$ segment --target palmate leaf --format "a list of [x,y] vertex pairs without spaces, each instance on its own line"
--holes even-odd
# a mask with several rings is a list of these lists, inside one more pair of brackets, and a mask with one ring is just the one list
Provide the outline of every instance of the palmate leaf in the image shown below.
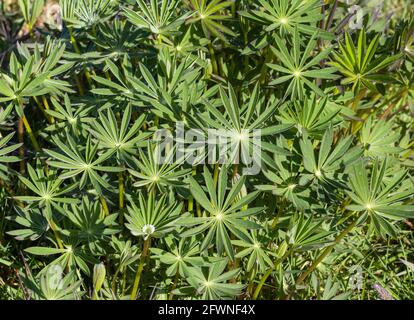
[[10,58],[10,74],[0,73],[0,102],[13,101],[19,114],[23,112],[22,107],[20,103],[24,98],[37,96],[45,94],[51,91],[50,88],[46,88],[44,84],[49,75],[47,71],[46,73],[35,72],[43,61],[39,60],[35,62],[35,57],[31,56],[23,65],[18,59],[15,53],[12,51]]
[[262,272],[265,272],[267,268],[272,268],[274,265],[272,259],[274,259],[276,255],[266,247],[270,240],[265,238],[267,237],[260,236],[258,231],[253,230],[248,237],[250,241],[240,240],[232,240],[232,244],[241,248],[237,253],[235,257],[240,258],[248,257],[246,268],[247,271],[251,271],[253,268]]
[[[245,164],[260,161],[260,156],[254,151],[261,149],[273,151],[277,151],[282,154],[287,152],[273,144],[262,140],[262,137],[275,137],[291,128],[292,124],[281,123],[277,124],[273,121],[269,121],[279,108],[280,101],[275,99],[271,100],[266,104],[260,96],[261,92],[257,83],[250,95],[246,96],[240,104],[232,85],[228,83],[228,93],[219,85],[220,102],[214,105],[209,101],[204,99],[203,103],[209,113],[199,113],[196,117],[189,115],[188,118],[190,123],[198,128],[204,135],[206,139],[215,139],[222,143],[222,148],[227,151],[227,163],[237,163],[240,156]],[[254,153],[251,160],[243,158],[247,155],[251,155],[251,149]],[[210,129],[216,129],[215,133]],[[224,108],[224,112],[220,111]]]
[[69,127],[72,131],[74,135],[78,135],[81,132],[83,124],[89,122],[92,118],[87,116],[94,107],[81,105],[75,107],[70,100],[69,96],[66,93],[64,97],[64,102],[63,107],[59,101],[54,98],[51,98],[52,105],[54,106],[55,110],[50,109],[46,109],[45,112],[51,116],[58,120],[54,123],[45,128],[46,131],[63,131]]
[[92,79],[96,81],[99,84],[104,86],[90,90],[95,94],[107,97],[110,97],[116,101],[127,101],[137,106],[141,106],[143,105],[140,99],[140,95],[141,91],[139,86],[138,89],[134,83],[130,81],[130,76],[128,70],[125,68],[120,69],[115,63],[108,59],[105,61],[107,70],[115,77],[110,80],[106,78],[97,75],[93,75]]
[[235,32],[234,32],[229,28],[220,23],[220,21],[231,19],[231,15],[220,14],[225,8],[229,7],[233,3],[230,1],[214,0],[210,1],[200,0],[189,0],[190,5],[190,9],[193,10],[190,17],[185,23],[200,23],[202,29],[204,33],[207,38],[211,38],[211,36],[215,36],[223,40],[227,40],[226,39],[225,35],[236,36]]
[[132,165],[128,170],[131,175],[138,179],[133,185],[135,187],[140,187],[147,186],[150,190],[154,191],[158,190],[164,192],[167,187],[185,187],[183,180],[191,171],[191,168],[185,169],[180,168],[182,162],[185,158],[175,159],[176,153],[176,148],[163,150],[162,145],[158,145],[153,143],[147,142],[147,154],[141,148],[139,151],[139,157],[134,157]]
[[393,130],[393,123],[381,120],[374,123],[374,119],[370,116],[365,123],[361,131],[360,139],[361,143],[364,148],[364,152],[366,156],[373,157],[385,157],[390,154],[402,152],[404,149],[398,146],[400,139],[400,135],[399,130]]
[[[119,19],[116,19],[111,23],[102,24],[98,25],[98,32],[94,35],[90,35],[93,41],[99,48],[101,53],[112,61],[121,61],[133,54],[137,47],[137,43],[143,42],[143,41],[147,34],[142,30],[135,28],[130,22]],[[142,51],[145,48],[143,44]]]
[[[233,298],[241,294],[241,292],[245,286],[243,284],[233,283],[228,283],[228,281],[236,277],[240,270],[241,269],[235,269],[224,273],[227,263],[227,259],[223,259],[222,261],[211,264],[211,266],[207,268],[200,268],[190,267],[190,275],[187,279],[188,283],[196,290],[196,295],[201,295],[201,298],[209,300],[216,299],[228,299]],[[181,288],[177,291],[179,292],[186,288]]]
[[150,248],[153,255],[152,257],[160,260],[160,262],[169,266],[166,270],[166,274],[169,276],[173,276],[179,273],[182,277],[186,277],[191,274],[191,270],[189,268],[193,266],[198,267],[209,264],[209,263],[218,259],[200,256],[199,243],[195,237],[190,238],[181,238],[179,241],[168,237],[165,240],[167,248],[165,250],[158,248]]
[[121,120],[121,124],[119,126],[115,115],[110,106],[107,110],[107,117],[101,111],[99,114],[99,121],[96,120],[92,122],[89,131],[98,139],[100,147],[106,149],[116,151],[116,156],[118,161],[127,161],[131,159],[131,155],[137,155],[137,144],[142,141],[152,133],[145,133],[139,132],[140,129],[145,120],[145,114],[143,114],[130,126],[132,110],[130,104],[125,109]]
[[9,0],[0,2],[0,113],[0,299],[168,299],[362,299],[381,298],[412,299],[412,275],[401,261],[412,262],[413,178],[413,124],[414,70],[413,61],[414,25],[412,1],[386,1],[381,9],[371,0],[360,10],[339,0]]
[[316,183],[320,184],[327,193],[332,193],[333,189],[341,188],[346,190],[346,185],[343,175],[344,169],[359,159],[362,155],[362,150],[358,147],[351,148],[352,142],[352,135],[337,142],[335,147],[333,147],[333,130],[331,126],[326,131],[320,143],[319,151],[317,156],[315,155],[315,151],[312,143],[305,133],[300,143],[300,148],[302,153],[303,163],[305,170],[313,175]]
[[271,47],[272,52],[280,60],[281,64],[276,64],[270,63],[266,65],[275,70],[282,76],[272,81],[268,85],[277,85],[286,82],[290,82],[286,91],[286,95],[290,94],[293,101],[296,97],[303,98],[305,93],[305,86],[320,96],[325,96],[324,91],[314,83],[314,79],[323,79],[332,80],[339,77],[334,74],[337,68],[331,67],[320,68],[320,62],[328,57],[331,49],[324,49],[312,57],[311,54],[316,49],[318,33],[314,33],[302,53],[301,47],[301,39],[296,28],[293,37],[293,45],[289,52],[287,42],[276,35],[274,36],[276,47]]
[[36,195],[32,196],[30,195],[24,196],[14,196],[15,199],[31,204],[31,206],[35,206],[46,209],[47,219],[51,218],[52,214],[52,207],[59,209],[59,204],[77,203],[78,199],[66,197],[64,195],[71,192],[78,186],[77,182],[62,187],[63,180],[57,177],[56,171],[49,169],[46,175],[42,164],[38,160],[35,169],[28,163],[27,168],[30,179],[22,176],[19,176],[20,181],[32,192]]
[[[22,60],[22,65],[33,59],[32,78],[36,78],[40,74],[44,74],[48,76],[43,80],[43,85],[45,89],[54,94],[59,95],[65,92],[70,93],[74,92],[71,88],[71,83],[67,81],[62,77],[58,78],[59,76],[63,76],[67,72],[74,66],[74,62],[65,61],[63,57],[65,52],[66,46],[64,42],[50,37],[47,37],[44,44],[41,46],[36,43],[33,52],[30,47],[26,45],[17,45],[18,52]],[[32,91],[35,95],[39,95],[36,91]]]
[[85,149],[82,153],[79,149],[76,142],[70,135],[67,135],[67,139],[68,145],[64,144],[59,138],[54,139],[55,145],[59,148],[60,152],[49,150],[45,150],[43,151],[52,158],[47,162],[50,166],[66,170],[60,175],[60,179],[66,179],[81,175],[78,188],[83,189],[87,184],[89,180],[98,194],[102,193],[102,187],[106,189],[110,188],[109,184],[97,173],[101,171],[106,172],[119,172],[123,171],[123,168],[112,166],[102,166],[101,164],[117,151],[115,150],[108,150],[104,153],[97,156],[99,144],[98,143],[92,144],[92,140],[88,136]]
[[64,8],[62,14],[63,18],[67,24],[74,28],[79,29],[90,29],[96,27],[97,24],[103,23],[108,20],[116,14],[115,1],[107,0],[63,0],[61,5]]
[[317,0],[304,1],[300,0],[272,0],[270,1],[262,0],[257,1],[258,10],[252,10],[240,11],[239,14],[258,23],[265,25],[265,32],[273,32],[278,29],[280,35],[285,35],[286,33],[293,34],[296,28],[301,33],[308,35],[311,35],[317,31],[325,37],[332,37],[329,33],[323,31],[316,27],[318,21],[322,19],[321,11],[320,7],[321,3]]
[[[353,167],[350,177],[350,183],[351,191],[346,191],[352,200],[353,204],[347,206],[347,209],[361,213],[360,220],[370,219],[371,228],[381,235],[389,235],[395,237],[396,233],[395,228],[391,222],[393,220],[400,220],[414,217],[414,206],[404,204],[403,201],[413,196],[414,189],[411,181],[405,182],[406,171],[401,169],[397,170],[388,164],[387,157],[381,160],[376,159],[370,172],[370,178],[367,170],[362,161]],[[386,177],[391,173],[388,171],[392,171],[392,177]]]
[[307,217],[303,214],[299,214],[298,216],[291,220],[291,224],[289,229],[286,234],[286,242],[292,245],[296,250],[301,251],[306,251],[314,249],[323,247],[330,243],[329,237],[333,232],[328,230],[324,230],[322,227],[323,220],[315,221],[314,219]]
[[137,206],[133,200],[129,201],[132,205],[128,207],[128,214],[125,216],[127,221],[126,226],[134,236],[142,237],[146,239],[150,237],[159,238],[165,237],[171,232],[178,227],[178,221],[180,218],[180,214],[182,210],[182,203],[178,204],[174,202],[167,203],[166,195],[164,195],[158,200],[155,199],[154,192],[150,192],[148,196],[148,200],[145,199],[143,194],[141,192],[138,197],[139,205]]
[[19,161],[19,158],[16,156],[10,154],[14,152],[14,151],[18,149],[22,144],[22,143],[17,144],[13,144],[8,146],[7,145],[14,135],[14,133],[11,133],[6,136],[2,138],[0,138],[0,178],[4,180],[8,180],[8,176],[7,173],[9,170],[7,164]]
[[[96,257],[92,255],[85,245],[81,245],[76,239],[72,239],[68,238],[63,248],[58,248],[38,246],[30,247],[26,248],[25,251],[33,255],[47,256],[54,255],[59,255],[59,257],[52,261],[49,265],[59,265],[62,269],[66,268],[69,270],[75,270],[78,268],[84,273],[88,276],[90,275],[90,269],[88,264],[95,264],[99,262],[99,261]],[[47,266],[41,270],[39,274],[43,274],[47,272]]]
[[361,86],[365,87],[372,91],[377,91],[375,84],[391,80],[390,76],[383,72],[384,70],[401,57],[401,55],[383,56],[376,56],[381,34],[377,34],[367,46],[366,33],[363,28],[359,33],[357,46],[355,46],[349,33],[345,33],[345,43],[343,44],[339,43],[340,52],[334,52],[333,55],[334,61],[328,63],[335,67],[343,74],[344,78],[341,82],[343,85],[352,84],[352,88],[355,96],[360,90]]
[[10,235],[13,236],[18,240],[22,240],[29,239],[33,242],[43,236],[49,229],[49,224],[46,218],[42,214],[41,210],[32,208],[16,208],[17,214],[14,216],[9,216],[8,219],[18,224],[22,228],[13,230],[6,232]]
[[[157,77],[154,77],[152,72],[143,64],[139,63],[139,67],[141,74],[141,78],[133,77],[128,77],[128,81],[132,84],[135,90],[140,93],[139,96],[145,106],[150,106],[153,113],[158,117],[178,122],[183,120],[183,111],[184,106],[179,103],[189,86],[197,82],[201,75],[201,69],[197,64],[199,59],[195,56],[193,59],[187,58],[181,61],[172,55],[166,47],[158,53],[158,72]],[[199,86],[192,89],[195,90],[202,90],[206,86]]]
[[75,238],[88,245],[91,252],[100,252],[104,253],[105,251],[103,247],[111,238],[110,236],[119,232],[120,230],[116,222],[118,214],[113,214],[103,217],[101,208],[99,202],[93,201],[93,202],[85,196],[82,199],[81,205],[72,205],[68,208],[65,208],[65,215],[71,222],[69,226],[62,232],[71,238]]
[[201,252],[205,250],[213,243],[215,237],[215,243],[218,253],[221,254],[225,251],[232,260],[234,259],[234,250],[231,244],[229,233],[248,242],[247,229],[259,229],[260,225],[252,221],[247,219],[249,216],[256,215],[262,212],[264,208],[256,207],[243,210],[244,207],[254,200],[258,192],[251,193],[241,199],[236,196],[238,196],[245,181],[245,177],[242,177],[227,193],[227,167],[223,166],[220,173],[217,187],[214,186],[213,178],[205,165],[203,175],[208,193],[208,197],[201,187],[194,178],[189,177],[190,190],[195,200],[205,209],[206,213],[203,217],[193,218],[183,218],[182,224],[190,227],[197,226],[183,232],[180,236],[185,237],[193,236],[207,231],[200,248]]
[[[309,187],[309,179],[303,179],[300,174],[300,169],[301,163],[294,158],[275,152],[273,158],[265,159],[266,167],[263,171],[264,177],[267,179],[261,184],[255,185],[258,190],[269,192],[291,203],[296,207],[300,209],[309,209],[310,207],[315,201],[311,195],[311,191]],[[284,141],[280,145],[286,148],[286,141]],[[269,182],[271,184],[264,184]]]
[[35,279],[31,276],[22,276],[24,285],[31,291],[33,300],[79,300],[85,294],[80,288],[83,281],[78,280],[75,272],[71,272],[63,276],[63,271],[61,267],[57,265],[52,264],[48,266],[45,272],[41,274]]
[[143,0],[135,0],[139,8],[138,13],[128,8],[123,8],[124,14],[128,19],[132,23],[141,29],[143,29],[158,36],[169,36],[177,33],[180,25],[184,23],[189,14],[187,13],[178,17],[174,14],[179,3],[179,0],[160,0],[162,1],[150,0],[148,4]]
[[340,123],[342,119],[339,115],[341,108],[330,104],[327,97],[318,99],[315,93],[310,96],[300,101],[293,101],[282,106],[280,111],[277,117],[281,120],[282,123],[295,125],[299,135],[302,135],[304,131],[312,137],[321,137],[324,131],[331,125],[335,126],[335,125]]

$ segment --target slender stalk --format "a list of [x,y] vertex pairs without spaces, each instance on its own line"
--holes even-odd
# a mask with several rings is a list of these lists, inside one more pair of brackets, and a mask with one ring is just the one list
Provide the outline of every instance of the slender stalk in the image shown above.
[[24,159],[25,155],[24,136],[24,126],[22,118],[21,117],[18,121],[18,139],[19,143],[22,143],[21,147],[19,149],[19,155],[21,159],[20,164],[20,173],[23,174],[24,174],[25,170],[25,161]]
[[93,291],[92,301],[93,300],[97,300],[97,292],[95,288]]
[[124,296],[125,295],[126,283],[126,272],[123,273],[122,281],[122,285],[121,296]]
[[196,206],[197,216],[200,217],[201,217],[201,208],[198,202],[196,202]]
[[238,172],[239,165],[240,164],[236,163],[233,165],[233,169],[232,178],[235,178],[237,176]]
[[[50,110],[50,107],[46,97],[44,96],[42,96],[42,100],[44,107],[45,110]],[[53,117],[54,116],[51,116],[47,115],[47,118],[50,123],[54,123],[55,121]]]
[[25,115],[23,114],[21,118],[31,141],[34,147],[35,151],[40,152],[41,150],[40,146],[35,136],[27,119]]
[[106,201],[104,197],[102,196],[100,196],[100,202],[101,202],[104,214],[104,216],[108,216],[109,214],[109,209]]
[[250,272],[249,273],[248,278],[249,280],[246,294],[249,298],[253,293],[254,285],[254,279],[256,274],[255,269],[256,268],[252,268]]
[[[75,51],[78,54],[82,54],[78,45],[71,29],[69,28],[68,27],[70,38],[70,40],[73,46]],[[84,70],[85,76],[90,86],[92,87],[92,83],[90,74],[86,67],[84,67]],[[80,82],[80,79],[78,83],[79,88],[81,88],[81,85],[79,87]],[[81,95],[83,95],[83,89],[82,92],[80,90]],[[77,80],[78,82],[78,79]]]
[[262,288],[266,281],[273,271],[275,271],[282,261],[284,261],[286,257],[287,257],[291,254],[292,250],[292,248],[288,249],[285,254],[281,257],[275,261],[273,268],[271,268],[264,274],[255,290],[252,298],[253,300],[257,300],[258,297],[262,289]]
[[211,43],[209,43],[208,47],[211,58],[212,65],[213,71],[213,72],[215,75],[219,75],[218,68],[218,66],[214,49]]
[[[194,199],[192,195],[190,195],[188,202],[188,212],[193,212],[194,208]],[[195,176],[196,174],[196,167],[193,167],[192,170],[192,176]]]
[[[27,119],[24,113],[23,113],[21,117],[21,119],[28,134],[34,148],[36,152],[40,152],[41,150],[40,146],[35,136]],[[45,160],[43,158],[41,161],[43,164],[45,169],[45,173],[48,174],[48,167]],[[22,170],[22,166],[20,169]]]
[[121,266],[119,266],[116,270],[112,280],[112,284],[111,287],[114,294],[115,294],[116,290],[116,281],[121,268]]
[[48,122],[51,123],[49,115],[47,114],[44,107],[41,102],[36,98],[38,97],[33,97],[37,105]]
[[82,97],[84,95],[84,91],[83,87],[81,83],[81,81],[78,75],[76,73],[75,78],[75,79],[79,92],[79,93]]
[[358,219],[355,219],[351,224],[336,237],[333,244],[325,248],[324,250],[321,254],[312,264],[309,269],[307,269],[297,280],[295,285],[299,285],[303,283],[305,279],[309,276],[324,259],[326,256],[330,254],[333,249],[348,233],[352,231],[355,226],[356,226]]
[[132,300],[136,300],[139,286],[142,272],[144,268],[145,262],[148,252],[150,246],[150,242],[151,238],[149,237],[144,241],[144,245],[143,250],[141,254],[140,260],[135,278],[133,287],[130,298]]
[[60,249],[64,249],[63,242],[60,237],[57,230],[57,226],[53,219],[50,219],[49,224],[52,230],[57,242],[58,246]]
[[120,215],[119,220],[121,224],[123,223],[124,213],[123,214],[124,204],[124,182],[123,171],[119,172],[119,203]]
[[215,186],[217,186],[218,181],[219,169],[219,163],[216,163],[214,168],[213,181]]
[[177,268],[177,272],[176,272],[174,280],[172,285],[171,288],[168,300],[173,300],[173,294],[174,296],[173,292],[177,285],[179,277],[179,271]]
[[194,203],[194,199],[192,195],[190,195],[188,201],[188,212],[193,212]]

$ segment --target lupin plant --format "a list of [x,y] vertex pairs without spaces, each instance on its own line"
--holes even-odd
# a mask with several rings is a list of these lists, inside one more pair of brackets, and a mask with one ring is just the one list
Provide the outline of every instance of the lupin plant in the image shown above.
[[270,0],[5,0],[0,2],[0,299],[143,299],[386,299],[413,299],[414,223],[414,46],[414,5],[408,1]]

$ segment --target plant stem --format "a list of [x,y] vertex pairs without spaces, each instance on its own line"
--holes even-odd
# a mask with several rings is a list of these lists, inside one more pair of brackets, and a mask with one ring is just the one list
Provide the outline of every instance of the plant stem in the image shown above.
[[[71,29],[69,28],[68,27],[70,38],[70,40],[73,46],[76,53],[80,55],[82,54],[78,45]],[[85,76],[90,86],[92,87],[92,83],[90,74],[86,67],[84,67],[84,70]],[[81,95],[83,95],[83,90],[82,88],[81,90],[80,80],[76,82],[78,82],[78,87],[79,87]],[[82,93],[81,91],[82,90]]]
[[216,163],[214,168],[214,172],[213,176],[214,186],[217,186],[218,181],[219,169],[219,163]]
[[173,294],[174,296],[173,292],[177,285],[179,277],[179,270],[177,269],[175,276],[174,281],[171,288],[168,300],[173,300]]
[[45,113],[45,109],[44,107],[37,98],[35,95],[33,98],[38,106],[42,113],[49,123],[51,123],[50,118],[46,112]]
[[151,238],[149,236],[144,242],[143,250],[141,254],[140,260],[135,278],[133,287],[130,298],[132,300],[136,300],[140,281],[142,272],[143,271],[146,258],[150,246],[150,242]]
[[60,249],[64,249],[63,243],[59,235],[57,230],[57,226],[53,219],[50,219],[49,224],[52,230],[57,242],[58,246]]
[[100,196],[100,202],[101,202],[104,214],[104,216],[108,216],[109,214],[109,209],[106,201],[104,197],[102,196]]
[[40,152],[41,150],[41,149],[37,140],[36,141],[36,137],[34,135],[30,125],[25,115],[23,114],[21,118],[25,127],[26,130],[32,143],[34,147],[35,151]]
[[247,289],[247,295],[250,296],[252,295],[254,286],[254,281],[253,281],[255,277],[256,271],[255,273],[255,268],[252,268],[250,272],[249,273],[248,277],[249,281]]
[[257,300],[261,290],[267,279],[271,274],[280,264],[287,256],[289,256],[292,251],[292,248],[290,248],[290,249],[286,251],[286,253],[281,257],[275,261],[273,268],[270,268],[263,276],[255,290],[253,295],[252,300]]
[[25,154],[24,139],[24,127],[22,118],[21,117],[18,121],[18,139],[19,143],[22,143],[21,147],[19,149],[19,155],[22,160],[20,162],[20,173],[23,174],[24,174],[25,170],[25,162],[24,158]]
[[123,171],[119,172],[119,203],[120,215],[119,220],[121,224],[123,223],[123,219],[124,199],[124,182]]
[[116,270],[112,280],[112,284],[111,287],[114,294],[115,294],[116,290],[116,283],[117,277],[120,271],[121,267],[120,265]]
[[[42,96],[42,100],[44,107],[45,110],[50,110],[50,106],[49,105],[46,97],[44,96]],[[50,123],[54,123],[55,120],[54,120],[53,116],[49,116],[48,114],[47,118]]]
[[215,54],[214,49],[211,43],[211,41],[208,46],[209,52],[211,57],[211,61],[213,69],[213,73],[216,75],[219,75],[218,68],[218,66]]
[[239,165],[238,163],[235,163],[233,166],[232,178],[235,178],[236,177],[238,173],[238,169]]
[[356,226],[358,219],[355,219],[351,224],[336,237],[333,244],[325,248],[321,255],[312,263],[311,267],[307,270],[297,279],[296,284],[297,285],[298,285],[302,284],[305,279],[309,276],[324,259],[327,255],[329,255],[335,246]]
[[[193,212],[194,208],[194,199],[192,195],[190,193],[190,196],[188,202],[188,212]],[[192,171],[192,176],[195,176],[197,171],[195,166],[194,168],[193,166]]]

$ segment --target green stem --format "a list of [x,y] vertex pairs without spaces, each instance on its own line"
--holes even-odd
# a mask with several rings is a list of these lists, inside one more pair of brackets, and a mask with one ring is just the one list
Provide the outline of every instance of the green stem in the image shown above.
[[174,296],[173,292],[177,285],[179,277],[179,270],[177,269],[175,276],[174,281],[171,288],[168,300],[173,300],[173,294]]
[[57,226],[55,222],[51,219],[50,218],[49,224],[52,230],[57,242],[58,246],[60,249],[64,249],[63,243],[59,235],[57,230]]
[[216,75],[219,75],[218,70],[218,66],[215,54],[214,49],[211,43],[211,41],[208,46],[209,52],[211,57],[211,61],[213,69],[213,73]]
[[22,144],[20,148],[19,149],[19,155],[21,159],[20,164],[20,173],[23,175],[25,171],[25,159],[24,161],[25,155],[24,136],[24,126],[22,118],[21,117],[18,121],[18,142]]
[[123,171],[119,172],[119,203],[120,215],[119,220],[122,225],[123,222],[123,218],[124,200],[124,182]]
[[253,295],[252,300],[257,300],[258,297],[261,291],[263,286],[265,283],[267,279],[271,274],[280,264],[284,259],[290,255],[292,251],[292,248],[288,249],[285,254],[281,257],[275,261],[273,268],[270,268],[263,276],[255,290]]
[[240,164],[236,163],[233,165],[233,169],[232,178],[235,178],[237,176],[238,172],[239,165]]
[[252,295],[254,286],[254,280],[256,272],[254,266],[249,273],[248,280],[249,278],[249,281],[247,289],[247,295],[250,296]]
[[150,237],[149,237],[144,241],[144,245],[143,250],[141,254],[140,260],[136,274],[133,287],[130,298],[132,300],[136,300],[142,272],[143,271],[146,258],[150,245]]
[[114,277],[113,275],[112,283],[111,287],[114,294],[116,294],[116,281],[121,268],[121,266],[119,266],[115,272]]
[[[82,54],[78,45],[71,29],[69,28],[68,27],[70,38],[70,40],[73,46],[76,53],[80,55]],[[92,87],[92,83],[90,74],[86,67],[84,67],[84,70],[85,76],[90,86]],[[81,85],[79,84],[80,80],[78,83],[81,95],[83,95],[83,89],[81,89]]]
[[37,97],[33,96],[35,97],[33,97],[37,105],[44,116],[49,123],[51,123],[50,117],[49,116],[46,112],[44,107],[37,98]]
[[23,114],[21,118],[22,118],[23,123],[31,141],[34,147],[35,151],[40,152],[41,150],[40,146],[37,140],[25,115]]
[[312,263],[311,267],[304,272],[296,281],[296,285],[299,285],[303,283],[305,279],[309,276],[324,259],[327,255],[329,255],[335,246],[356,226],[358,219],[355,219],[351,224],[336,237],[333,244],[325,248],[321,255]]
[[[194,208],[194,199],[192,195],[190,195],[188,202],[188,212],[193,212]],[[192,176],[195,176],[196,174],[196,167],[193,167],[192,170]]]
[[216,163],[214,168],[214,172],[213,177],[214,186],[217,186],[219,173],[219,163]]
[[104,197],[102,196],[100,196],[100,202],[101,202],[104,214],[104,216],[108,216],[109,214],[109,209],[106,201]]
[[[44,107],[45,110],[50,110],[50,107],[46,97],[44,96],[42,96],[42,100]],[[51,116],[47,115],[47,119],[50,123],[54,123],[55,120],[54,120],[53,116]]]

